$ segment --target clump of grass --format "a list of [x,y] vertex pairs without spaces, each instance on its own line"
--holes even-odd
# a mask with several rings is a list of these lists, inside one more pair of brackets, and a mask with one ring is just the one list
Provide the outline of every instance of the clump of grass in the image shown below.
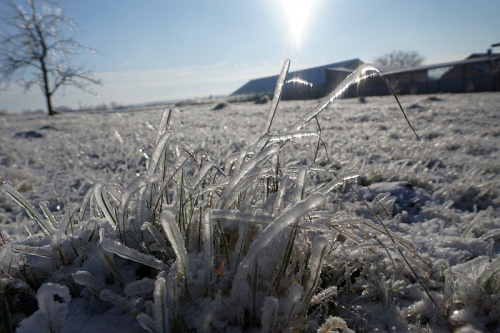
[[[175,141],[171,124],[171,110],[165,111],[158,126],[154,149],[145,171],[126,186],[99,180],[89,192],[81,206],[60,222],[51,214],[45,203],[40,204],[45,218],[4,179],[2,189],[29,212],[45,235],[34,233],[25,240],[3,245],[1,268],[4,275],[24,279],[36,289],[51,283],[46,289],[64,294],[65,304],[47,306],[42,311],[49,324],[54,316],[65,312],[70,301],[69,290],[89,303],[98,301],[102,311],[116,306],[137,320],[138,325],[150,332],[223,331],[234,329],[248,330],[260,328],[265,331],[327,331],[336,327],[348,331],[370,326],[353,305],[360,301],[381,304],[390,311],[395,327],[404,327],[409,318],[398,317],[398,304],[394,304],[394,294],[403,293],[409,297],[415,282],[429,301],[427,310],[445,318],[445,308],[436,303],[429,280],[431,265],[417,253],[409,242],[392,234],[374,211],[375,221],[354,217],[332,210],[332,192],[341,189],[355,190],[356,172],[338,174],[333,164],[309,165],[282,164],[280,156],[290,143],[313,137],[318,140],[315,157],[319,154],[322,138],[317,116],[350,86],[379,73],[372,65],[362,65],[314,108],[289,127],[278,131],[271,131],[290,63],[288,59],[283,66],[260,138],[252,145],[218,163],[202,152],[196,152],[184,143]],[[305,131],[310,122],[317,123],[318,131]],[[408,125],[419,138],[394,94]],[[57,324],[57,330],[65,324],[62,318]],[[497,287],[488,280],[485,285]],[[20,326],[28,328],[29,320]],[[414,318],[421,313],[411,313]]]

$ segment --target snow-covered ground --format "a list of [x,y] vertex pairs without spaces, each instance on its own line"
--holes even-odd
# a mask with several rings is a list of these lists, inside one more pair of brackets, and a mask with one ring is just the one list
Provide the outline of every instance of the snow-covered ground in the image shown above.
[[[362,269],[347,265],[352,270],[348,280],[337,286],[338,292],[318,311],[344,318],[348,326],[358,330],[444,332],[456,329],[468,324],[480,331],[500,331],[500,262],[498,258],[500,251],[500,93],[494,93],[400,96],[401,101],[410,121],[424,143],[419,143],[400,111],[393,97],[367,97],[365,102],[355,99],[335,101],[312,120],[306,131],[321,131],[321,142],[314,136],[288,142],[282,147],[279,164],[290,167],[317,166],[339,173],[357,172],[357,184],[341,187],[330,199],[337,218],[361,217],[381,228],[379,217],[391,234],[408,242],[420,254],[408,259],[421,280],[413,279],[400,258],[390,259],[386,268],[377,260],[365,259],[371,254],[369,246],[357,248],[348,254],[353,263],[367,260]],[[82,203],[85,195],[98,179],[124,186],[145,170],[153,151],[157,128],[163,112],[159,109],[67,113],[51,117],[40,115],[0,115],[0,175],[14,186],[33,206],[44,200],[57,219],[73,208]],[[233,153],[253,148],[260,135],[270,104],[234,103],[220,110],[212,110],[214,105],[182,106],[172,112],[173,140],[185,143],[197,154],[204,151],[216,165]],[[118,307],[100,308],[71,290],[72,297],[63,331],[117,330],[136,332],[142,329],[131,314]],[[39,232],[39,226],[5,193],[0,191],[0,228],[3,243],[22,242],[28,235],[27,229]],[[271,130],[282,131],[314,107],[319,101],[281,101]],[[390,249],[392,245],[386,234],[360,227],[354,234],[364,239],[383,242]],[[318,171],[307,178],[305,190],[333,177]],[[64,284],[64,267],[56,270],[45,280]],[[12,309],[14,322],[30,315],[35,311]],[[12,257],[0,252],[5,281],[9,280],[6,260]],[[368,277],[368,270],[376,276],[383,273],[387,278],[375,281]],[[21,252],[26,260],[41,260],[26,252]],[[428,293],[441,308],[435,310]],[[345,234],[337,237],[339,243],[345,241]],[[319,328],[308,322],[308,329]]]

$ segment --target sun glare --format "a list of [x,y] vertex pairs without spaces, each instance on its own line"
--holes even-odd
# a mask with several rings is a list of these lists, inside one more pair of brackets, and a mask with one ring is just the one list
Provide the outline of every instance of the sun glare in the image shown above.
[[282,2],[284,10],[288,20],[289,26],[289,30],[293,43],[295,47],[300,48],[301,43],[303,38],[305,28],[310,14],[312,2],[314,2],[310,0],[283,0]]

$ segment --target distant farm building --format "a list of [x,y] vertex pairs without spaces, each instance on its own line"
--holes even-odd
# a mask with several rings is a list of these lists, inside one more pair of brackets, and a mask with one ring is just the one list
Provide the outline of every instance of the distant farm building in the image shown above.
[[[460,93],[467,92],[500,91],[500,54],[486,53],[488,54],[473,54],[464,60],[407,68],[382,70],[383,75],[387,78],[391,85],[398,94]],[[362,63],[358,58],[346,61],[289,73],[286,79],[292,83],[285,84],[283,92],[283,99],[311,99],[323,97],[331,91]],[[252,80],[234,92],[232,96],[244,96],[254,95],[258,97],[266,94],[272,96],[278,77],[278,75],[264,78]],[[383,95],[388,95],[390,91],[382,79],[378,77],[373,77],[345,92],[344,97]],[[312,86],[304,83],[304,82],[312,83]]]
[[[293,72],[289,72],[287,78],[290,82],[285,84],[282,95],[283,99],[304,99],[319,98],[325,96],[331,86],[331,81],[335,79],[330,74],[331,69],[343,70],[347,72],[346,76],[364,62],[358,59],[353,59],[345,61],[317,67],[297,71]],[[266,94],[272,97],[279,74],[273,76],[256,79],[250,81],[230,95],[233,96],[246,96],[255,95],[256,99],[261,96]]]
[[[450,62],[402,69],[383,71],[384,75],[398,94],[415,94],[448,93],[480,92],[487,91],[500,91],[500,54],[474,54],[463,60]],[[374,78],[370,78],[362,89],[365,95],[384,95],[388,93],[388,89],[381,79]]]

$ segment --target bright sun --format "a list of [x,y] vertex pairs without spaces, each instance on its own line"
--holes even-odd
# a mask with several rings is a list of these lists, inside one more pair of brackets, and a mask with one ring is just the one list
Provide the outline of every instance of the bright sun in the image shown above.
[[294,45],[298,48],[300,47],[307,21],[311,10],[312,0],[282,0],[284,11],[287,16],[289,24],[289,29],[291,36]]

